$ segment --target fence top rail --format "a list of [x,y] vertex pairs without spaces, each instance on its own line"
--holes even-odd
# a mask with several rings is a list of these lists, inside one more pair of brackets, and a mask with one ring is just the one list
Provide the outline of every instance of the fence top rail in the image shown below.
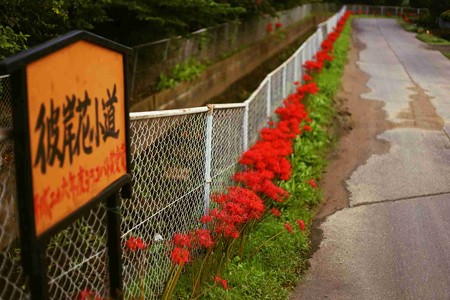
[[212,104],[210,105],[214,108],[212,109],[227,109],[238,108],[242,108],[246,106],[246,104],[244,103],[225,103],[223,104]]
[[166,117],[170,117],[184,115],[202,113],[210,111],[208,110],[210,109],[206,106],[202,106],[204,107],[198,107],[181,109],[165,110],[157,111],[135,112],[130,113],[130,120],[140,120],[157,118]]

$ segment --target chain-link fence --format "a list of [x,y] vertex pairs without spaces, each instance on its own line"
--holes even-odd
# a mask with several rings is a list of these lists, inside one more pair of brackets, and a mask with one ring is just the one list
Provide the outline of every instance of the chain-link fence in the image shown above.
[[[133,179],[133,198],[122,200],[121,209],[122,264],[125,299],[159,299],[170,271],[169,243],[174,233],[187,231],[199,225],[198,220],[210,206],[210,194],[224,190],[232,184],[231,176],[240,168],[237,162],[241,154],[258,139],[258,134],[272,116],[275,109],[282,104],[282,99],[294,90],[294,80],[301,78],[303,63],[312,57],[327,34],[333,29],[344,12],[344,7],[339,13],[318,26],[318,30],[284,63],[266,77],[255,92],[244,103],[211,105],[206,107],[176,110],[136,113],[130,115],[131,120]],[[51,239],[46,248],[50,299],[77,299],[82,295],[105,298],[109,292],[108,260],[106,242],[106,208],[101,203]],[[17,210],[15,196],[15,186],[13,144],[8,134],[12,128],[11,107],[11,92],[8,76],[0,77],[0,158],[0,299],[28,299],[27,278],[22,270],[18,240]],[[134,251],[125,245],[131,238],[140,238],[148,247],[142,251]]]
[[363,5],[347,5],[347,9],[352,12],[356,14],[374,15],[379,16],[393,16],[416,15],[422,15],[428,13],[428,9],[424,8],[398,7],[400,6],[385,6]]
[[155,85],[160,74],[164,73],[168,76],[175,65],[193,58],[200,62],[207,63],[215,62],[240,49],[263,39],[270,33],[267,29],[269,23],[275,30],[275,23],[279,22],[285,27],[292,25],[310,16],[337,11],[334,3],[309,3],[279,13],[278,17],[264,16],[245,21],[224,24],[210,28],[200,30],[192,33],[187,36],[157,41],[140,45],[134,47],[135,54],[131,72],[132,76],[131,82],[133,99],[137,101],[155,92]]

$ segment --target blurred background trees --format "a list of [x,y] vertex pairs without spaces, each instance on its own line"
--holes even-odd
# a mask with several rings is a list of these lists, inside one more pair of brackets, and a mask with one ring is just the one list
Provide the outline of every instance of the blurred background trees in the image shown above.
[[88,30],[113,40],[131,46],[160,39],[189,33],[199,29],[238,19],[250,18],[264,14],[275,14],[277,10],[287,9],[308,2],[321,2],[321,0],[313,1],[290,0],[143,0],[27,0],[0,0],[0,59],[26,48],[30,47],[74,29],[81,29]]

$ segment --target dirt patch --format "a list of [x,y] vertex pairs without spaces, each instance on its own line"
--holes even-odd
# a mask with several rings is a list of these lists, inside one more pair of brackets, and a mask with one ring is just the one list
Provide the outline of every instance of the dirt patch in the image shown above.
[[397,116],[401,118],[406,120],[401,123],[394,126],[396,127],[409,127],[425,129],[432,130],[440,130],[443,128],[444,124],[443,120],[440,118],[430,100],[423,89],[417,84],[415,84],[415,87],[409,89],[416,93],[411,98],[409,111],[403,112]]
[[357,64],[359,52],[366,47],[357,37],[358,28],[353,26],[352,44],[349,54],[349,60],[344,70],[341,89],[337,96],[337,103],[336,130],[339,136],[339,143],[329,158],[329,164],[321,182],[321,186],[324,193],[324,199],[317,209],[316,215],[313,221],[311,237],[313,253],[317,250],[322,239],[321,223],[330,215],[338,210],[348,207],[349,194],[346,185],[346,181],[356,168],[365,163],[371,155],[386,153],[390,147],[387,142],[377,139],[377,135],[393,126],[386,119],[386,114],[383,108],[384,102],[376,100],[366,100],[359,96],[371,90],[367,88],[368,75],[359,69]]

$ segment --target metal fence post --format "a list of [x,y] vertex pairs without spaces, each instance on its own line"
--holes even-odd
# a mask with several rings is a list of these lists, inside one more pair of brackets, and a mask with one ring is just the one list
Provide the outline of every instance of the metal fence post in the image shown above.
[[249,125],[248,127],[249,113],[249,102],[246,102],[245,105],[244,113],[243,126],[243,152],[247,151],[248,149],[248,131]]
[[213,112],[214,108],[213,105],[208,105],[209,110],[206,117],[205,146],[205,171],[204,178],[205,182],[204,193],[204,215],[208,214],[210,202],[211,180],[211,171],[212,149],[212,139],[213,117]]
[[402,17],[403,15],[403,6],[401,9],[400,15],[401,14]]
[[270,75],[269,74],[268,79],[266,91],[266,116],[268,119],[271,115],[271,82],[272,76]]
[[295,54],[294,63],[294,81],[298,81],[299,77],[298,76],[299,62],[299,58],[300,52],[297,52],[296,56]]
[[383,16],[384,14],[384,8],[385,7],[381,6],[381,14],[379,15]]

